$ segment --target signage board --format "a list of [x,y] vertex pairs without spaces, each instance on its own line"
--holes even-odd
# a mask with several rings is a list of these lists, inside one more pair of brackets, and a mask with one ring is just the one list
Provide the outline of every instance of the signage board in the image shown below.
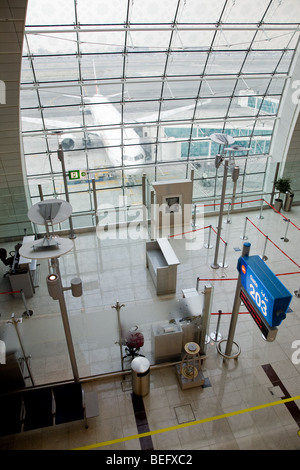
[[75,180],[86,179],[87,175],[87,172],[82,170],[71,170],[73,171],[69,171],[68,174],[69,180]]
[[242,288],[240,293],[240,297],[245,306],[257,325],[265,339],[270,342],[274,341],[277,335],[277,331],[278,331],[277,327],[270,327],[267,323],[262,317],[262,316],[257,310],[249,298],[249,297],[245,292],[243,288]]
[[245,256],[239,258],[237,268],[241,277],[241,283],[244,290],[248,297],[267,324],[271,327],[276,327],[286,318],[286,314],[292,298],[292,295],[259,256]]

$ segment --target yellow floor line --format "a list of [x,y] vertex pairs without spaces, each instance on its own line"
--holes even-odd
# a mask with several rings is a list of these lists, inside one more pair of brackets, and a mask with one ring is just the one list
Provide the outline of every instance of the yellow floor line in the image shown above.
[[300,399],[300,395],[269,403],[227,413],[199,420],[185,423],[165,428],[125,437],[112,440],[89,445],[77,448],[71,450],[89,450],[120,443],[123,442],[162,433],[184,428],[189,426],[193,426],[199,424],[217,420],[230,417],[239,415],[245,413],[262,409],[278,405],[283,404]]

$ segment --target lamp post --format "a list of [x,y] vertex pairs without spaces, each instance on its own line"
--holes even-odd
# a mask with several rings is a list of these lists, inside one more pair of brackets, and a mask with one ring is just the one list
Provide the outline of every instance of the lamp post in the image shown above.
[[[220,207],[215,252],[213,263],[211,265],[212,269],[217,269],[223,264],[217,262],[218,258],[219,248],[222,226],[225,198],[227,181],[228,169],[229,165],[231,166],[232,161],[234,152],[243,151],[248,151],[252,149],[239,146],[225,147],[234,143],[234,139],[229,135],[225,134],[213,134],[209,137],[213,142],[217,143],[222,146],[221,149],[221,154],[217,154],[215,160],[215,164],[216,170],[224,161],[224,169],[223,178]],[[239,167],[235,165],[232,169],[232,179],[234,183],[233,198],[235,197],[236,187],[237,182],[239,175]],[[223,155],[225,150],[225,156]]]
[[[66,175],[66,171],[65,166],[63,149],[61,144],[59,144],[59,147],[57,152],[58,158],[61,163],[62,169],[63,178],[65,193],[67,202],[69,203],[69,195],[67,182]],[[70,234],[69,238],[72,239],[76,238],[76,236],[74,232],[73,227],[72,217],[70,215],[69,220],[70,230]]]
[[[73,297],[78,297],[82,295],[82,287],[81,280],[77,278],[72,279],[70,287],[63,288],[60,275],[58,258],[73,249],[73,241],[64,238],[56,237],[53,233],[50,237],[48,233],[43,240],[38,240],[23,244],[19,251],[21,256],[25,258],[41,260],[51,260],[51,272],[46,278],[49,295],[55,300],[59,301],[64,330],[72,369],[75,382],[79,382],[79,377],[75,354],[64,295],[64,290],[72,290]],[[72,210],[71,205],[65,201],[59,201],[55,200],[47,200],[36,204],[29,210],[28,215],[29,219],[33,222],[41,225],[50,221],[51,225],[60,223],[70,217]]]

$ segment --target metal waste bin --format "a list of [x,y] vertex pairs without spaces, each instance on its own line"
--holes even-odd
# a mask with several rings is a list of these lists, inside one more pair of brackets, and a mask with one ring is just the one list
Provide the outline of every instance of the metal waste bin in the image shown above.
[[284,211],[290,211],[291,209],[292,204],[293,200],[294,194],[289,192],[286,192],[284,207]]
[[137,356],[139,357],[134,358],[131,364],[132,372],[132,376],[133,394],[140,396],[144,396],[149,393],[150,383],[150,364],[149,360],[141,356]]

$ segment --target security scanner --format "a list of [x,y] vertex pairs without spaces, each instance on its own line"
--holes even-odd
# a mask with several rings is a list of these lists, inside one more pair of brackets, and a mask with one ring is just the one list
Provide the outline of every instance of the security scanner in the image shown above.
[[188,289],[183,292],[184,297],[175,301],[171,306],[169,314],[169,321],[162,323],[152,325],[152,348],[154,356],[154,362],[159,363],[169,361],[180,361],[186,344],[191,343],[196,343],[199,348],[199,353],[202,357],[206,352],[206,341],[209,324],[209,319],[211,311],[212,293],[212,286],[205,286],[203,292],[199,293],[196,289]]

